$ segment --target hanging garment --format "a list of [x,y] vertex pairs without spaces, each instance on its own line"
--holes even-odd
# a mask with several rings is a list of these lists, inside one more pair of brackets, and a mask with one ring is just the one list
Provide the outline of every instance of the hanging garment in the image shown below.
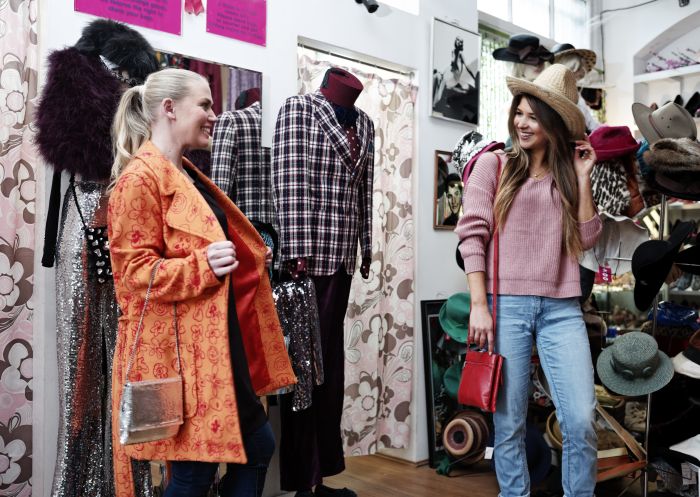
[[[110,497],[115,496],[112,458],[111,425],[111,368],[116,339],[118,311],[114,287],[111,282],[102,284],[88,274],[86,260],[86,237],[76,203],[80,202],[80,207],[87,226],[106,226],[106,201],[103,183],[79,181],[75,183],[76,196],[65,194],[56,250],[56,296],[59,399],[60,403],[57,460],[51,497]],[[134,496],[147,497],[153,496],[149,463],[135,460],[131,467],[134,475]]]
[[371,257],[372,191],[374,167],[374,125],[366,113],[360,110],[353,130],[357,138],[357,160],[353,160],[351,146],[347,131],[339,125],[333,106],[319,91],[314,93],[288,98],[279,113],[273,138],[272,157],[272,175],[273,193],[280,234],[281,261],[307,257],[307,271],[311,276],[333,275],[343,264],[349,275],[355,272],[358,239],[361,247],[361,257]]
[[211,178],[229,197],[250,220],[275,225],[275,220],[270,175],[270,157],[261,146],[261,120],[262,116],[260,103],[257,102],[247,108],[236,111],[227,111],[220,115],[215,125],[213,134]]

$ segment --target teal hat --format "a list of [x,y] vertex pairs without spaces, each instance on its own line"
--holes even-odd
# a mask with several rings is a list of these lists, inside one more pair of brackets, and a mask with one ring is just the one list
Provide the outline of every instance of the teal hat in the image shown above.
[[444,332],[452,339],[461,343],[466,343],[468,335],[470,308],[470,295],[467,293],[456,293],[448,298],[441,308],[439,314],[439,322]]
[[454,400],[457,400],[458,392],[463,365],[461,361],[457,361],[446,370],[443,377],[443,385],[448,396]]

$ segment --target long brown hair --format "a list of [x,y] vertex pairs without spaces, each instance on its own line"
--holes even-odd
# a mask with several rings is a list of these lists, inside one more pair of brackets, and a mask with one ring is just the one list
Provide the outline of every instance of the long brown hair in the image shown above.
[[513,147],[501,175],[499,186],[494,205],[494,209],[497,226],[503,226],[516,193],[528,178],[530,158],[528,151],[521,148],[514,123],[516,112],[523,97],[527,99],[547,140],[547,146],[544,162],[549,165],[556,189],[560,195],[562,206],[563,241],[567,254],[576,259],[583,251],[578,225],[578,187],[573,160],[572,136],[562,119],[551,107],[541,100],[531,95],[518,95],[513,98],[509,114],[508,127]]

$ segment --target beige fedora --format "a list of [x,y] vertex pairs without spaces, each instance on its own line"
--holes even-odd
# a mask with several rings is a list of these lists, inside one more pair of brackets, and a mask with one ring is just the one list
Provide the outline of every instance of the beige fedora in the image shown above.
[[552,64],[541,73],[534,81],[530,82],[520,78],[506,77],[507,85],[513,96],[524,94],[532,95],[543,101],[559,114],[574,139],[581,139],[585,137],[585,122],[583,114],[577,105],[579,96],[574,75],[568,68],[560,64]]
[[650,145],[663,138],[689,138],[696,141],[697,135],[697,127],[690,113],[683,107],[673,102],[669,102],[653,112],[650,108],[640,103],[635,103],[631,106],[634,119],[641,133]]

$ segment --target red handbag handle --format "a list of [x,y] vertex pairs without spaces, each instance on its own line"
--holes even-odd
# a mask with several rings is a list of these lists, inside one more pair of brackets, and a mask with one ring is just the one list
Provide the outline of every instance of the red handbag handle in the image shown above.
[[[497,308],[498,284],[499,254],[499,244],[498,227],[494,217],[494,234],[493,238],[494,244],[492,286],[492,318],[493,336],[495,341]],[[497,176],[497,184],[496,193],[498,190],[501,172],[501,157],[497,155],[499,162]]]

